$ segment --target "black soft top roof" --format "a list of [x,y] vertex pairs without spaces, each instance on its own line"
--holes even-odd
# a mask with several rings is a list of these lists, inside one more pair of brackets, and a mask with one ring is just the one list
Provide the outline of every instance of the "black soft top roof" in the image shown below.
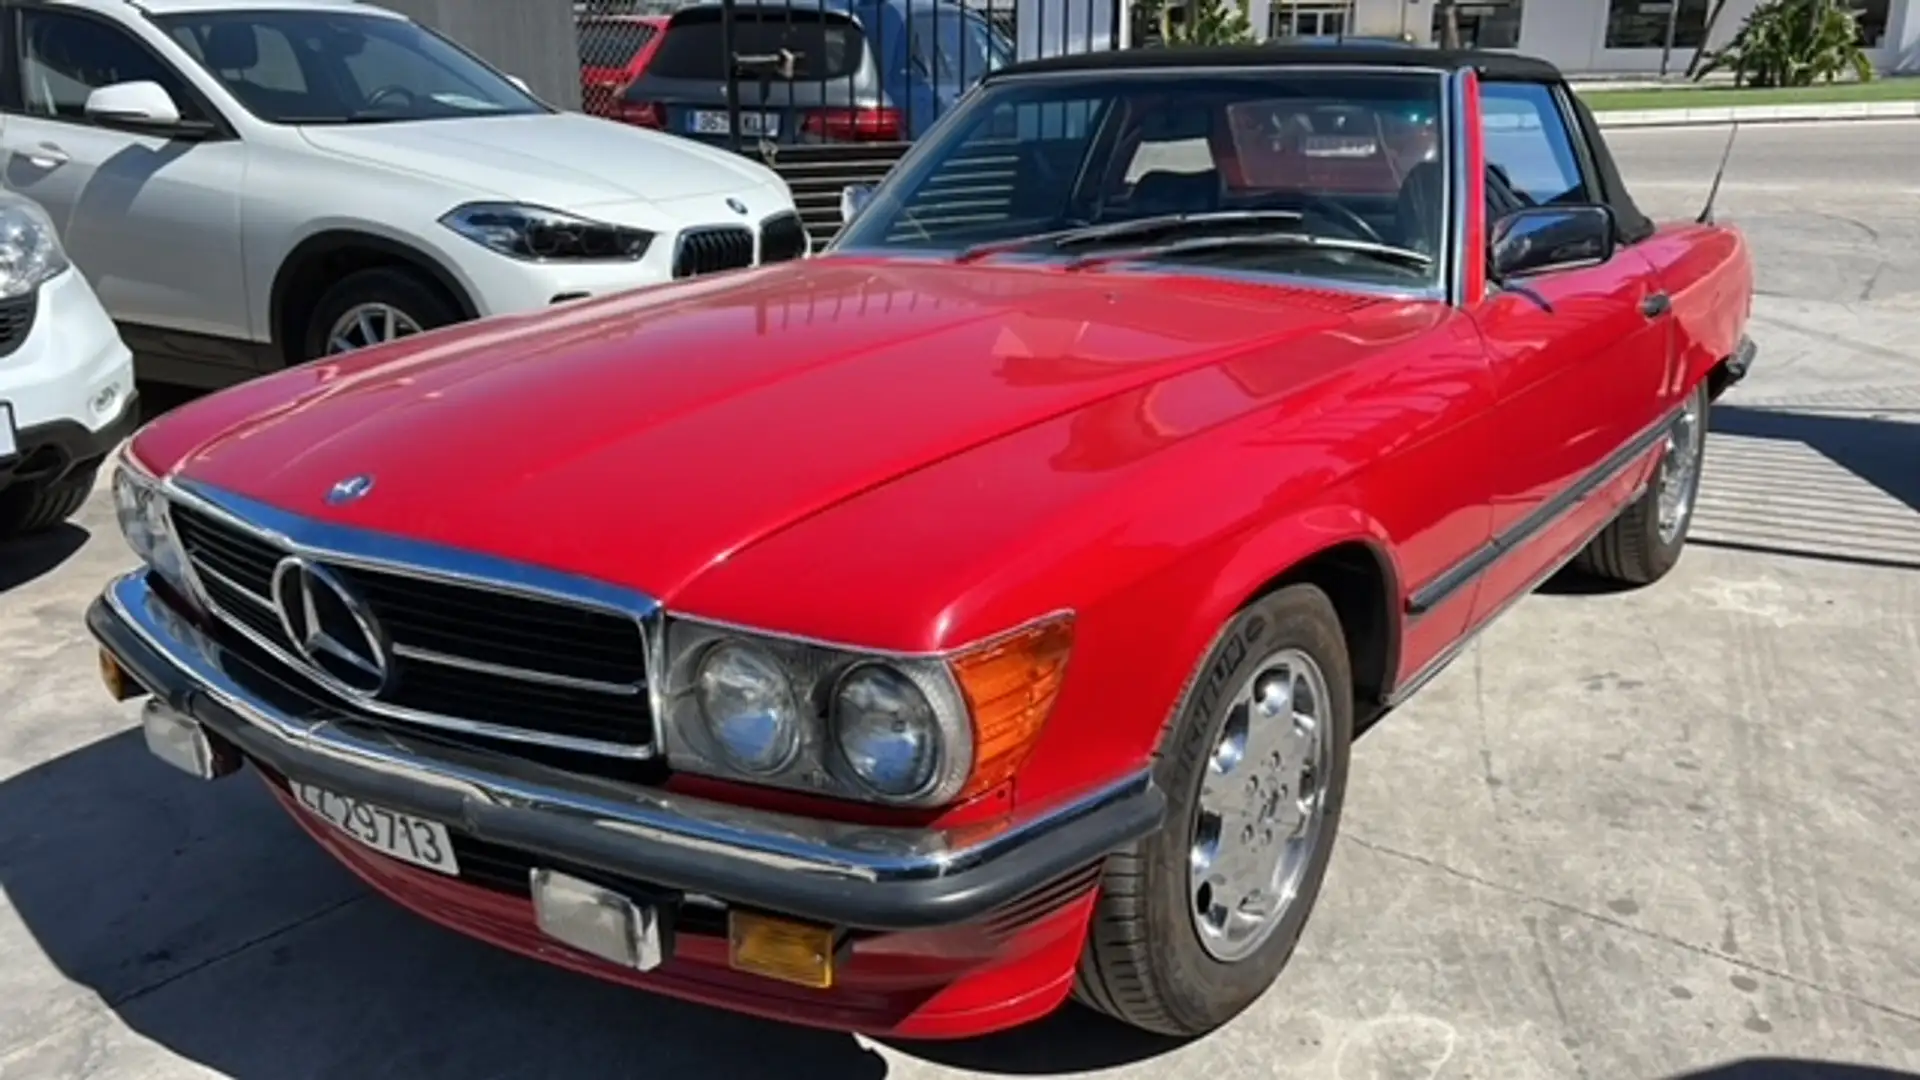
[[1085,72],[1114,72],[1183,69],[1348,65],[1386,68],[1471,69],[1492,80],[1561,83],[1565,80],[1558,68],[1545,60],[1508,53],[1385,45],[1344,44],[1300,46],[1253,44],[1247,45],[1195,47],[1143,47],[1072,54],[1013,63],[987,76],[988,81],[1029,74]]

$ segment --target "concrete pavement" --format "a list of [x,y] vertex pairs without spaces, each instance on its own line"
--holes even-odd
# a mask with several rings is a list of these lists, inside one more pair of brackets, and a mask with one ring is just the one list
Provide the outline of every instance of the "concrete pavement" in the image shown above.
[[[1760,367],[1717,416],[1696,547],[1658,587],[1603,596],[1559,585],[1521,605],[1411,705],[1359,741],[1341,847],[1296,963],[1255,1010],[1213,1037],[1180,1047],[1138,1037],[1073,1010],[1033,1029],[967,1046],[893,1046],[762,1023],[597,984],[465,942],[371,897],[297,833],[250,778],[201,786],[147,759],[127,709],[104,701],[79,616],[85,602],[128,558],[98,497],[73,529],[0,555],[0,1079],[227,1077],[251,1080],[616,1076],[902,1080],[999,1075],[1251,1078],[1711,1078],[1920,1076],[1920,801],[1911,779],[1920,765],[1908,718],[1920,679],[1920,377],[1920,124],[1743,129],[1720,203],[1756,244]],[[1725,131],[1622,132],[1611,140],[1640,199],[1659,216],[1692,216],[1705,194]],[[1815,1073],[1766,1066],[1773,1058],[1825,1064]],[[1869,1063],[1906,1072],[1840,1073],[1841,1063]]]

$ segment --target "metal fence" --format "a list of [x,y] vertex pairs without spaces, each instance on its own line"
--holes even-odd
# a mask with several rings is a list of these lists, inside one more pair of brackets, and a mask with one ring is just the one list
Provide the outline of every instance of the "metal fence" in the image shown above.
[[818,239],[837,229],[838,192],[847,184],[874,181],[989,72],[1017,60],[1123,47],[1131,37],[1126,0],[580,0],[575,7],[584,111],[759,157],[781,172],[792,188],[810,232]]

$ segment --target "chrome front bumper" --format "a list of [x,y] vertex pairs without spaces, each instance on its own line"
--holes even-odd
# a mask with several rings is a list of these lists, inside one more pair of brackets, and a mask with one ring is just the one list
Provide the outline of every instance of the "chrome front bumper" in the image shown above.
[[1165,798],[1145,771],[1069,799],[977,825],[945,829],[870,827],[761,811],[566,772],[503,754],[457,747],[353,719],[280,680],[203,633],[152,590],[143,570],[115,580],[88,611],[88,628],[140,686],[238,753],[286,776],[435,820],[478,838],[657,885],[841,926],[894,930],[936,927],[975,919],[1077,870],[1158,827],[1165,813]]

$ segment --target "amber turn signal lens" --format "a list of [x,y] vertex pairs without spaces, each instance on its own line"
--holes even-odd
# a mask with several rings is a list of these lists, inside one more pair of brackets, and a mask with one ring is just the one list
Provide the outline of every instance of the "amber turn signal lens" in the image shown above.
[[834,928],[737,911],[729,913],[729,963],[733,969],[815,989],[828,989],[833,985],[837,936]]
[[126,701],[142,695],[145,691],[128,674],[111,654],[102,648],[98,655],[99,670],[104,684],[114,701]]
[[1037,742],[1059,692],[1073,640],[1073,617],[1063,615],[1031,626],[953,658],[949,663],[970,709],[974,728],[974,771],[961,795],[977,794],[997,786],[1012,776]]

